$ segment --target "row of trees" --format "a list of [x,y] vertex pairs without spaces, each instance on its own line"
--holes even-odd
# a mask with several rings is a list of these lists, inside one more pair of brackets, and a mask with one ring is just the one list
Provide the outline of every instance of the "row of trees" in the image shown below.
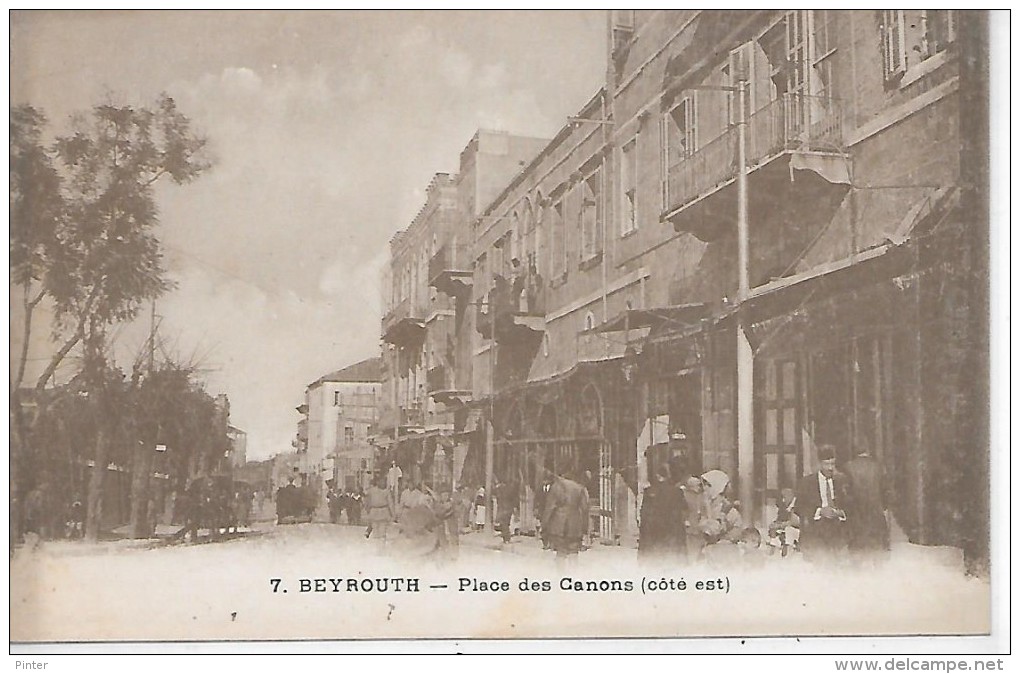
[[[11,540],[18,540],[25,495],[43,485],[66,499],[87,494],[86,536],[93,539],[99,536],[104,486],[108,464],[131,467],[131,525],[136,535],[146,534],[148,487],[156,442],[175,447],[168,470],[182,480],[225,443],[225,421],[217,416],[216,402],[196,383],[193,368],[170,362],[140,361],[128,376],[111,359],[112,335],[118,325],[134,320],[145,306],[174,288],[164,269],[162,249],[154,231],[159,219],[154,189],[159,183],[190,184],[210,167],[206,139],[196,132],[170,96],[162,95],[152,106],[138,107],[103,104],[72,118],[69,132],[47,140],[47,120],[40,110],[23,104],[10,110],[10,275],[12,304],[19,303],[19,324],[10,326],[20,345],[10,356]],[[47,329],[52,346],[38,375],[28,380],[30,348],[34,329]],[[54,374],[73,366],[70,381],[55,387]]]

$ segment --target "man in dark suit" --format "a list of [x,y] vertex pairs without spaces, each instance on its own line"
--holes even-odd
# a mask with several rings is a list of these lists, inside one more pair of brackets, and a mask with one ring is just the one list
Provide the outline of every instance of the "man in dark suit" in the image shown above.
[[794,509],[801,521],[800,544],[806,558],[815,561],[833,560],[847,548],[847,516],[846,505],[849,500],[848,479],[836,469],[836,449],[830,445],[821,445],[818,451],[820,465],[817,471],[806,476],[801,480],[797,493]]
[[852,499],[848,507],[848,541],[851,554],[860,558],[874,561],[881,558],[890,546],[889,529],[886,516],[885,493],[885,481],[881,464],[864,447],[846,466],[846,472],[850,480],[850,495]]

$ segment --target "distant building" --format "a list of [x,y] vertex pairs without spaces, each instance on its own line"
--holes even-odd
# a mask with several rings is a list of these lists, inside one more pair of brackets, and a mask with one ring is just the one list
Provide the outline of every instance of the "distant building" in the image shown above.
[[235,470],[234,479],[245,482],[249,484],[256,490],[268,495],[273,492],[275,458],[258,461],[249,461]]
[[227,430],[227,436],[230,446],[230,464],[235,470],[245,465],[247,461],[246,451],[247,437],[246,432],[232,425],[228,425]]
[[369,437],[377,421],[381,373],[381,360],[377,357],[359,362],[323,376],[307,387],[305,397],[305,448],[303,452],[302,471],[307,474],[309,483],[324,492],[327,479],[336,479],[340,487],[355,489],[367,487],[372,471],[373,448],[369,443]]

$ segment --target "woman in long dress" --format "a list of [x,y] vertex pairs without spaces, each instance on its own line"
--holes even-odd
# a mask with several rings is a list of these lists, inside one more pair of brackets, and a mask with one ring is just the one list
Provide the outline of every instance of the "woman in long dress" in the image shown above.
[[385,542],[390,524],[395,516],[395,506],[390,492],[386,486],[385,478],[378,478],[370,487],[365,496],[365,518],[368,523],[365,535],[366,539],[375,534]]
[[474,527],[476,531],[483,529],[486,523],[486,516],[487,518],[485,491],[484,487],[479,487],[475,495],[474,514]]

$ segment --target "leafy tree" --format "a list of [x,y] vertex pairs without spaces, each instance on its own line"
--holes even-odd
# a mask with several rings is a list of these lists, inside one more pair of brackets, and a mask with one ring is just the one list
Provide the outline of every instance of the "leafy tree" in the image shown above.
[[[12,450],[27,454],[39,410],[29,420],[23,415],[22,389],[34,308],[47,299],[54,311],[53,335],[56,350],[33,386],[37,402],[59,366],[76,347],[82,347],[86,385],[95,400],[109,392],[110,369],[104,359],[110,326],[135,318],[144,304],[173,288],[165,274],[161,246],[153,231],[159,220],[153,186],[164,179],[177,184],[188,184],[209,168],[205,139],[192,131],[190,121],[165,94],[151,107],[100,105],[74,119],[73,130],[48,148],[41,141],[46,121],[42,113],[27,105],[11,109],[10,245],[12,287],[20,289],[25,309],[21,358],[12,368],[11,389]],[[110,433],[97,433],[95,481],[101,490],[106,448],[99,446],[110,441]],[[104,414],[117,415],[123,410],[98,402]],[[17,495],[19,486],[12,470],[12,488]]]

